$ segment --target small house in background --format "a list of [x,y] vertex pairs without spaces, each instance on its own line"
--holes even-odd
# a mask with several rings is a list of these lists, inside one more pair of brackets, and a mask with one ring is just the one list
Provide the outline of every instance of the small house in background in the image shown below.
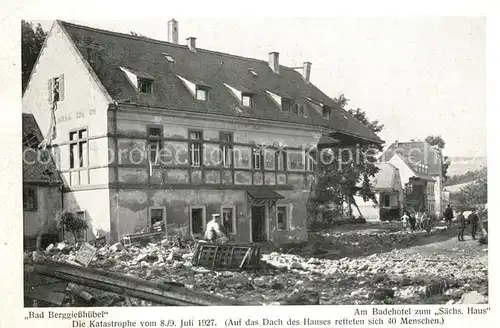
[[23,113],[22,118],[22,123],[23,135],[22,139],[23,187],[23,212],[24,242],[25,248],[30,248],[35,247],[37,235],[43,234],[44,239],[54,239],[58,238],[57,233],[54,228],[55,219],[58,213],[62,208],[62,181],[49,150],[38,149],[43,137],[33,115]]
[[401,178],[401,185],[404,190],[404,196],[405,202],[404,206],[405,210],[413,211],[423,211],[427,210],[430,214],[436,213],[437,209],[435,207],[435,181],[433,177],[428,174],[428,168],[426,165],[418,163],[413,163],[399,154],[395,153],[389,161],[393,165],[399,170]]
[[[383,153],[380,158],[380,162],[390,162],[400,169],[401,175],[407,187],[408,192],[407,197],[414,206],[422,206],[421,210],[427,209],[429,213],[438,215],[442,213],[445,207],[443,200],[443,182],[444,184],[443,173],[444,157],[441,151],[436,147],[431,145],[425,141],[412,140],[408,142],[402,142],[395,140]],[[415,190],[411,189],[414,185]]]
[[368,220],[390,220],[399,218],[402,214],[404,201],[404,192],[401,181],[401,177],[398,168],[389,163],[376,163],[379,170],[371,182],[372,187],[376,194],[377,204],[372,201],[364,201],[361,197],[357,196],[355,198],[357,204],[363,217]]

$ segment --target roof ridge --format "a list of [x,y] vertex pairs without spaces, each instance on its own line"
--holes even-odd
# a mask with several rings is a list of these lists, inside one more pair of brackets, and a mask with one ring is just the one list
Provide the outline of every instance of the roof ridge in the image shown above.
[[[156,39],[148,37],[144,37],[103,29],[85,25],[77,24],[61,20],[56,20],[65,25],[83,29],[90,30],[115,36],[138,40],[139,41],[147,41],[153,43],[162,44],[176,47],[188,50],[189,49],[187,45],[184,45]],[[216,55],[220,55],[238,59],[242,59],[266,64],[269,63],[265,60],[249,57],[222,52],[208,49],[200,48],[196,48],[197,51],[203,52]],[[283,68],[295,71],[295,69],[291,67],[279,64],[279,66]]]

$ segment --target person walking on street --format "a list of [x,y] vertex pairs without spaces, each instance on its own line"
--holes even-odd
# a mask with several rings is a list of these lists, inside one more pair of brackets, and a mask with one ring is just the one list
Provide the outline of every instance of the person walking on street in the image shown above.
[[443,215],[447,224],[447,227],[450,228],[452,223],[453,215],[453,210],[450,205],[449,203],[447,206],[447,207],[444,212],[444,215]]
[[474,241],[476,239],[475,237],[478,227],[479,222],[479,218],[475,210],[475,208],[470,215],[468,217],[468,221],[470,222],[471,228],[471,235]]
[[457,219],[458,231],[457,229],[458,235],[458,240],[460,241],[464,241],[464,231],[466,227],[466,222],[464,214],[463,216],[463,211],[460,211],[459,216],[458,214]]

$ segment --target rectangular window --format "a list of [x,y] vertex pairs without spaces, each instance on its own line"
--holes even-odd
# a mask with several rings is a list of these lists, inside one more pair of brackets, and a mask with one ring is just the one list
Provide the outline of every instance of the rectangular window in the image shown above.
[[158,126],[148,126],[148,136],[147,145],[148,155],[148,159],[152,164],[157,165],[159,164],[159,155],[163,142],[162,137],[163,139],[163,128]]
[[191,207],[190,210],[190,220],[191,232],[193,236],[199,236],[203,235],[206,223],[205,216],[205,207]]
[[390,207],[390,195],[384,195],[384,206],[386,207]]
[[196,167],[200,167],[202,164],[202,139],[203,141],[202,132],[200,131],[190,131],[189,134],[190,142],[190,146],[189,150],[190,152],[190,156],[191,166]]
[[243,94],[242,97],[241,105],[245,107],[252,107],[252,95],[248,95]]
[[64,74],[62,74],[57,77],[50,78],[48,81],[48,97],[49,103],[57,102],[59,101],[63,101],[64,99]]
[[263,165],[263,158],[262,149],[260,148],[254,148],[253,151],[253,157],[252,155],[253,162],[252,160],[253,168],[256,169],[262,169]]
[[158,207],[149,207],[149,225],[155,229],[153,230],[162,231],[165,229],[165,220],[166,208],[162,206]]
[[277,206],[276,220],[276,224],[277,230],[287,230],[288,228],[288,207],[286,206]]
[[322,115],[324,119],[328,119],[329,120],[331,116],[331,111],[330,107],[324,106],[323,105],[322,111]]
[[233,134],[228,132],[221,132],[220,135],[220,140],[221,146],[220,144],[221,158],[221,163],[223,167],[231,167],[232,163],[232,150]]
[[60,80],[57,76],[56,78],[53,78],[53,101],[56,102],[60,100],[60,91],[59,93],[60,87]]
[[199,87],[196,90],[196,98],[197,100],[206,101],[208,100],[208,89]]
[[286,155],[284,151],[282,150],[278,150],[276,153],[276,170],[279,171],[284,171],[285,169],[286,158],[285,155]]
[[290,112],[292,109],[292,105],[293,101],[291,99],[287,98],[283,98],[281,99],[282,111],[285,112]]
[[223,206],[222,209],[222,225],[225,229],[226,233],[235,235],[236,233],[236,226],[235,207],[233,206]]
[[37,195],[37,191],[36,187],[30,187],[26,186],[24,187],[23,188],[23,210],[29,212],[36,212],[37,210],[38,204]]
[[316,156],[315,152],[311,151],[310,152],[306,152],[305,155],[306,171],[311,172],[313,172],[315,168],[315,156]]
[[70,148],[70,169],[81,168],[89,167],[88,166],[89,161],[88,154],[89,156],[88,141],[87,139],[88,135],[87,129],[80,129],[75,131],[71,131],[69,136],[70,142],[69,146]]
[[140,79],[138,81],[138,89],[140,93],[145,94],[152,94],[152,80]]

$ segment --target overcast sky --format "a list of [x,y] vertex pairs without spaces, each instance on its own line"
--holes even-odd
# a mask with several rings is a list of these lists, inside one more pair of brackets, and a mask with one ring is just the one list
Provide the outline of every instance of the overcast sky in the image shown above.
[[[344,93],[350,100],[349,107],[355,108],[359,107],[366,111],[370,119],[377,119],[386,125],[381,137],[388,143],[398,140],[423,139],[430,134],[441,134],[446,142],[445,154],[449,156],[486,156],[486,113],[485,18],[358,18],[343,18],[305,19],[188,19],[176,18],[179,23],[180,42],[185,42],[185,38],[191,36],[197,37],[197,47],[266,60],[270,51],[279,51],[280,63],[287,66],[301,66],[303,61],[312,61],[311,81],[332,98]],[[133,21],[72,21],[81,24],[126,33],[133,31],[156,39],[167,40],[167,19],[163,20]],[[43,28],[48,30],[53,22],[47,21],[33,21],[42,23]]]

